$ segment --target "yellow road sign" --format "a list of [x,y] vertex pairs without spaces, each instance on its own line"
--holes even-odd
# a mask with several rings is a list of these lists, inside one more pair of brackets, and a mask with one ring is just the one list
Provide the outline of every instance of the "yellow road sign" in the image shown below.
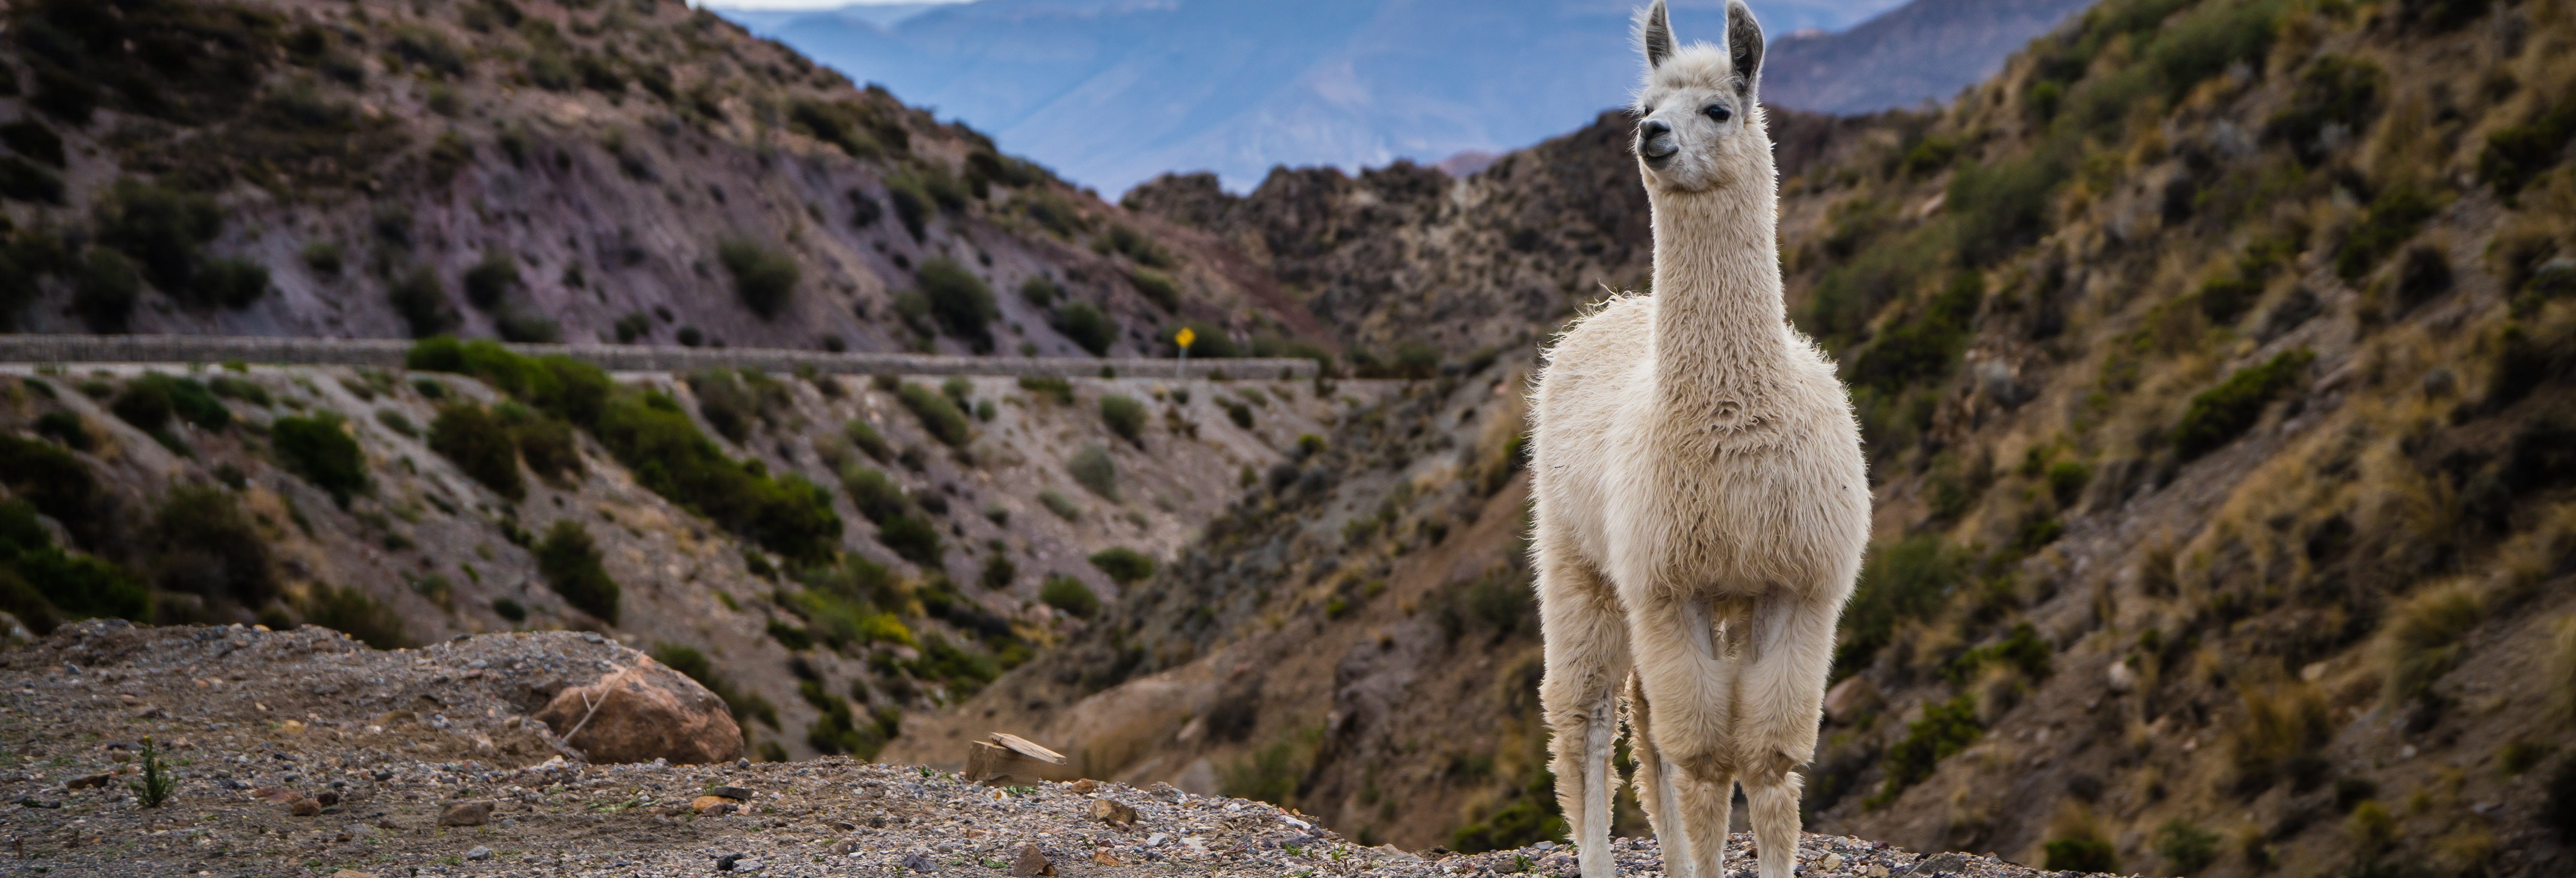
[[1175,342],[1180,348],[1187,349],[1192,345],[1196,336],[1192,329],[1184,327],[1175,335]]

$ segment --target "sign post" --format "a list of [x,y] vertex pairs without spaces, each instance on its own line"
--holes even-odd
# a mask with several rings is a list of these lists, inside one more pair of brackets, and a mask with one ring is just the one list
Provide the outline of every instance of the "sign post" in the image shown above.
[[1196,337],[1193,330],[1185,326],[1179,330],[1174,339],[1179,349],[1179,358],[1176,370],[1176,379],[1186,379],[1186,361],[1188,352]]

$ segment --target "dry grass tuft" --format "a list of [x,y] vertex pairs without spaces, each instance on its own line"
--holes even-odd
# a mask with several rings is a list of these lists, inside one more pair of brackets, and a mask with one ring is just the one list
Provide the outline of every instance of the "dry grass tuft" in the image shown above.
[[2484,599],[2466,583],[2451,582],[2427,590],[2393,607],[2383,633],[2381,649],[2389,684],[2387,692],[2393,700],[2422,699],[2430,695],[2433,684],[2451,669],[2458,658],[2461,642],[2486,619]]

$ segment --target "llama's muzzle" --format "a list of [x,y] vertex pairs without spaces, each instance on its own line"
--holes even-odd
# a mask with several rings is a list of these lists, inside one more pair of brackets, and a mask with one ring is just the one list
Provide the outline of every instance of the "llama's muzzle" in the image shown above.
[[1638,125],[1638,153],[1652,165],[1659,165],[1679,152],[1678,142],[1669,124],[1659,120],[1648,120]]

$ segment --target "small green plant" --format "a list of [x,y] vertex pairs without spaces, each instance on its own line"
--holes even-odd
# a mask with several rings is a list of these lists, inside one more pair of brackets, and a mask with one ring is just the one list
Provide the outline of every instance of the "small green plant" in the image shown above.
[[2399,701],[2429,697],[2433,684],[2452,669],[2459,657],[2461,640],[2485,621],[2486,606],[2470,586],[2453,584],[2430,590],[2400,604],[2391,611],[2384,642],[2390,695]]
[[1095,356],[1105,356],[1118,338],[1119,328],[1115,320],[1094,305],[1083,302],[1073,302],[1058,310],[1051,319],[1050,324],[1068,339]]
[[1142,434],[1148,418],[1146,407],[1143,403],[1129,396],[1113,394],[1102,396],[1099,404],[1101,417],[1110,430],[1117,435],[1133,443],[1141,443]]
[[971,438],[971,427],[964,412],[945,395],[918,384],[905,383],[898,391],[899,399],[921,422],[925,430],[942,443],[954,447],[963,447]]
[[589,534],[579,523],[570,519],[561,519],[553,524],[536,550],[539,569],[551,588],[576,608],[613,624],[618,618],[621,588],[604,570],[601,556]]
[[1119,499],[1116,465],[1105,447],[1096,444],[1083,446],[1067,462],[1067,471],[1077,483],[1102,498],[1116,503]]
[[2222,837],[2184,818],[2176,817],[2163,824],[2155,833],[2154,846],[2156,851],[2177,875],[2189,875],[2204,869],[2218,858]]
[[1948,701],[1925,705],[1923,717],[1909,724],[1905,736],[1889,748],[1885,757],[1886,778],[1883,788],[1866,802],[1873,810],[1893,801],[1898,793],[1930,776],[1940,761],[1963,750],[1982,733],[1973,698],[1963,694]]
[[2268,404],[2292,387],[2315,355],[2305,348],[2281,353],[2263,364],[2234,372],[2217,386],[2193,396],[2172,433],[2178,455],[2184,461],[2195,459],[2228,444],[2253,427]]
[[1139,293],[1166,312],[1178,312],[1180,305],[1180,288],[1176,281],[1168,275],[1148,268],[1139,267],[1129,273],[1131,283]]
[[1090,555],[1087,559],[1093,566],[1109,576],[1112,581],[1122,586],[1149,578],[1155,573],[1158,564],[1152,557],[1125,547],[1113,547]]
[[141,739],[142,776],[128,785],[144,808],[158,808],[166,804],[176,787],[176,780],[166,774],[154,739],[148,735]]
[[1018,387],[1042,399],[1050,400],[1060,405],[1071,405],[1074,401],[1074,391],[1069,381],[1060,377],[1020,377],[1018,381]]
[[764,319],[774,318],[785,308],[801,279],[801,269],[790,257],[748,239],[728,238],[718,243],[718,259],[734,279],[737,294],[748,308]]
[[280,417],[270,424],[270,448],[285,468],[331,494],[336,502],[345,507],[350,496],[368,490],[369,482],[363,451],[345,429],[343,420],[334,413],[325,412],[309,417]]
[[957,261],[943,257],[924,261],[916,274],[917,285],[928,305],[930,315],[948,335],[967,340],[979,352],[991,350],[992,342],[988,324],[1000,314],[990,287]]
[[2115,847],[2107,840],[2093,835],[2052,839],[2043,846],[2045,869],[2089,873],[2117,873],[2121,871]]
[[1051,574],[1045,580],[1040,591],[1040,600],[1047,605],[1080,618],[1090,618],[1097,614],[1102,605],[1096,593],[1078,579],[1060,574]]
[[860,419],[853,419],[845,425],[844,434],[855,447],[872,459],[882,463],[891,460],[894,455],[890,445],[871,423]]
[[1040,502],[1049,512],[1066,521],[1074,521],[1079,519],[1080,509],[1070,498],[1052,489],[1040,491],[1038,498]]
[[979,574],[979,584],[988,589],[1000,589],[1009,587],[1016,578],[1018,570],[1015,564],[1004,554],[997,552],[988,557]]

